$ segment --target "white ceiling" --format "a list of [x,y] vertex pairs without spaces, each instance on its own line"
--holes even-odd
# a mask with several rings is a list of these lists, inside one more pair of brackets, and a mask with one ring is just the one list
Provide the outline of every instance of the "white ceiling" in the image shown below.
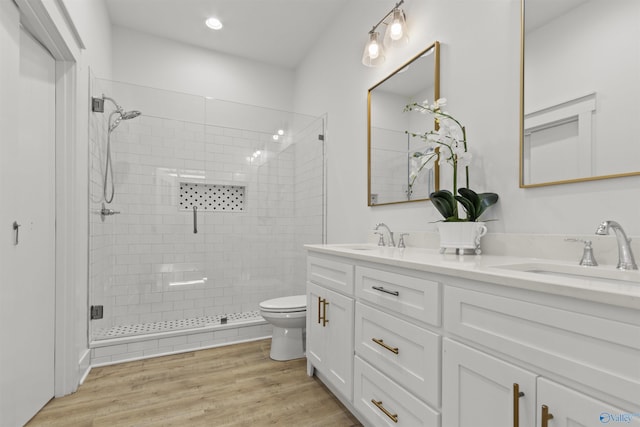
[[[308,50],[328,27],[344,4],[344,0],[105,0],[109,13],[112,25],[133,29],[145,33],[182,42],[212,50],[285,67],[292,68],[299,64]],[[224,28],[218,31],[209,30],[203,22],[210,16],[216,16],[223,22]]]

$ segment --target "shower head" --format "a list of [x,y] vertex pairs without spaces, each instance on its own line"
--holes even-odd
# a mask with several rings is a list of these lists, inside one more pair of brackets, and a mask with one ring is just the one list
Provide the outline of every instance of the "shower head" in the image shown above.
[[141,112],[136,110],[131,110],[133,111],[122,112],[120,118],[123,120],[127,120],[135,118],[141,115]]
[[114,115],[117,115],[116,119],[110,124],[109,129],[109,133],[116,129],[122,120],[129,120],[137,117],[141,115],[141,112],[136,110],[128,111],[127,112],[119,110],[115,110],[117,111],[112,112],[110,118]]

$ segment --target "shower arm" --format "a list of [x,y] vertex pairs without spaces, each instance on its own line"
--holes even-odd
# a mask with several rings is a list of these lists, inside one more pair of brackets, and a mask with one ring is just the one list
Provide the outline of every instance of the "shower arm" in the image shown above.
[[107,100],[114,104],[115,108],[116,106],[116,112],[117,110],[120,114],[121,113],[124,111],[122,107],[112,98],[108,97],[107,96],[103,94],[102,97],[103,100]]

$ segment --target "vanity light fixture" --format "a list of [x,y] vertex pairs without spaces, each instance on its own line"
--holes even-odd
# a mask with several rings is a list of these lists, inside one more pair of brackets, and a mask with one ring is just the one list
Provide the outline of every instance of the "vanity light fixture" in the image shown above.
[[206,26],[214,30],[218,30],[222,29],[223,25],[221,21],[218,18],[214,17],[209,17],[205,22]]
[[[408,43],[408,33],[404,11],[400,7],[404,2],[404,0],[400,0],[378,23],[374,25],[369,33],[369,39],[365,47],[362,59],[362,63],[367,66],[372,67],[378,66],[384,62],[385,58],[384,48],[395,47]],[[386,26],[386,29],[383,41],[379,40],[379,34],[376,30],[383,22]]]

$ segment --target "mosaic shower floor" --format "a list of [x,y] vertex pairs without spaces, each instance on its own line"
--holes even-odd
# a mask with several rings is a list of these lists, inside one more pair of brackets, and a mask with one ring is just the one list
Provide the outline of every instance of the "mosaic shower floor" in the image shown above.
[[101,329],[94,331],[93,336],[93,340],[102,340],[157,333],[180,330],[201,328],[225,324],[243,323],[264,320],[258,311],[226,314],[211,316],[145,323],[141,324],[122,325]]

